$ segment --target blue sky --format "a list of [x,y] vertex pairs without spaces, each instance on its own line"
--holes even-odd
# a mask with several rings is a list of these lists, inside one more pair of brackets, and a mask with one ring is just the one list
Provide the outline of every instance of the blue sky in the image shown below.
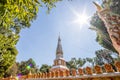
[[59,33],[60,31],[60,34],[62,42],[62,46],[65,60],[68,61],[72,58],[74,57],[79,58],[79,57],[83,58],[88,57],[94,57],[95,55],[95,51],[101,49],[102,47],[95,41],[96,35],[97,34],[89,29],[87,29],[91,26],[86,24],[82,25],[75,23],[72,22],[76,19],[76,16],[73,11],[73,10],[80,14],[85,10],[85,11],[88,16],[91,16],[97,11],[92,3],[93,0],[76,0],[70,1],[64,0],[64,1],[57,3],[56,8],[53,8],[50,13],[51,14],[46,14],[46,8],[40,8],[37,19],[34,21],[33,21],[31,26],[29,29],[25,29],[21,31],[20,35],[21,35],[20,39],[17,45],[17,50],[18,48],[19,53],[17,57],[17,61],[19,62],[22,61],[30,59],[28,58],[33,58],[37,65],[41,66],[43,64],[47,64],[52,65],[55,58],[57,43]]

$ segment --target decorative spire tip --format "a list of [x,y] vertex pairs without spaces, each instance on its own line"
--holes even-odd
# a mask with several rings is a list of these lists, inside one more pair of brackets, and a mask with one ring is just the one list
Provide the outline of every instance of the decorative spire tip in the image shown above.
[[101,11],[102,9],[102,7],[100,5],[93,1],[93,4],[96,6],[97,10],[97,11]]
[[59,31],[58,41],[61,41],[60,34],[60,33]]

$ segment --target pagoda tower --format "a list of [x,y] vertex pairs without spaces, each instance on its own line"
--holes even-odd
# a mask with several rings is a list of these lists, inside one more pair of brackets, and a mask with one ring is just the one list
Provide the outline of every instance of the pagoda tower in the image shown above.
[[61,41],[60,35],[58,38],[58,42],[56,50],[56,57],[54,61],[54,64],[50,70],[51,71],[65,70],[69,70],[68,69],[66,66],[66,62],[63,57],[63,53]]

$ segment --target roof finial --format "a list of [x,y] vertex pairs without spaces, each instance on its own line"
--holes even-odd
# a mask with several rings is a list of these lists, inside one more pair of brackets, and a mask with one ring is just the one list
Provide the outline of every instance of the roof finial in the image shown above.
[[58,41],[61,41],[60,34],[60,33],[59,31]]
[[102,9],[102,7],[98,4],[95,2],[92,3],[96,6],[97,10],[97,11],[101,11]]

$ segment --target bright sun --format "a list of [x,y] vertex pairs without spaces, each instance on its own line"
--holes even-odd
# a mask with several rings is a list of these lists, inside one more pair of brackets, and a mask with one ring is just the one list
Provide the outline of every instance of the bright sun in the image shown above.
[[87,15],[85,10],[84,8],[82,13],[81,11],[81,13],[76,11],[75,9],[71,9],[74,15],[75,15],[74,18],[73,23],[76,24],[81,25],[79,26],[83,27],[83,25],[87,24],[88,26],[88,21],[90,17]]
[[77,14],[76,17],[78,17],[74,20],[74,24],[75,23],[82,25],[87,24],[88,23],[88,19],[89,17],[85,14]]

